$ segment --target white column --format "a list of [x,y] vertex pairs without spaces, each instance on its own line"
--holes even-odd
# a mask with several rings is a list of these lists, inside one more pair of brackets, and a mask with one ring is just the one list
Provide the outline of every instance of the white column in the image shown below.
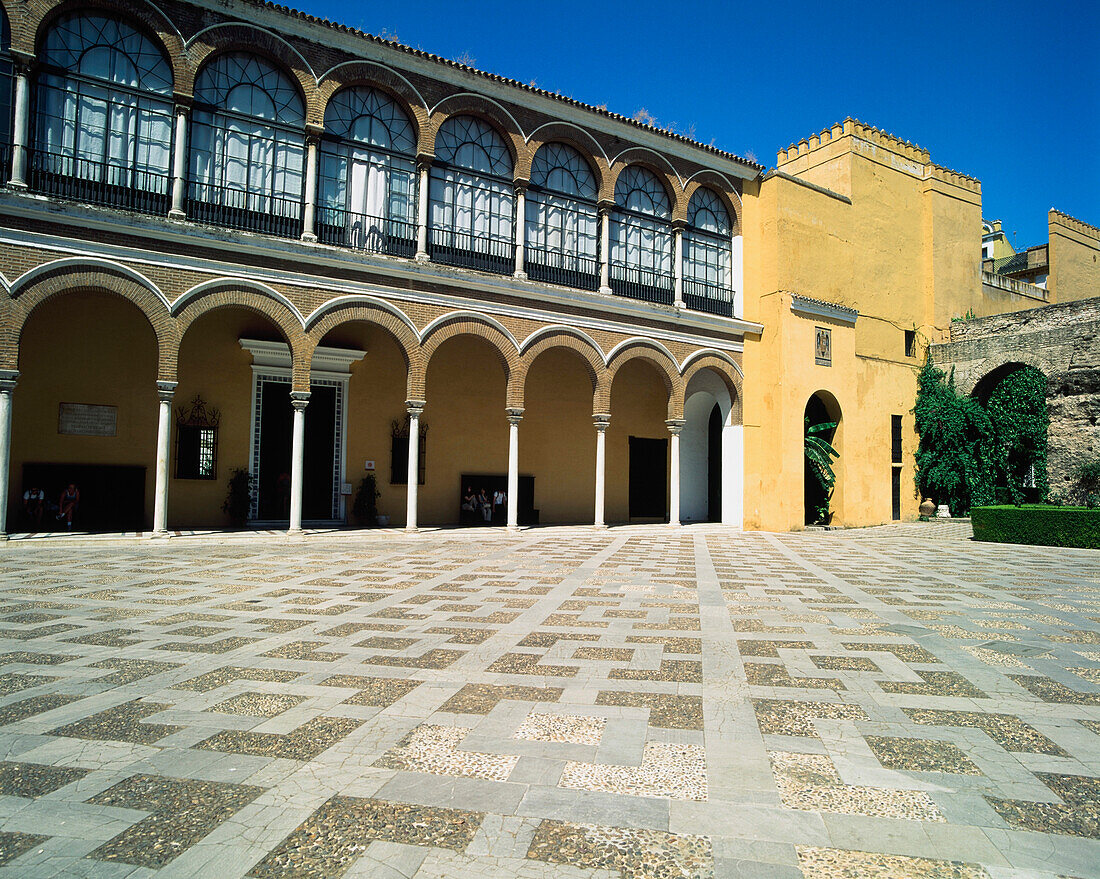
[[680,517],[680,456],[679,443],[680,433],[686,423],[683,419],[665,421],[671,435],[670,456],[670,492],[669,523],[677,527],[681,524]]
[[172,172],[172,200],[169,217],[173,219],[184,219],[186,215],[185,211],[187,158],[188,154],[188,108],[183,105],[177,104],[175,110],[175,141]]
[[13,370],[0,370],[0,540],[7,540],[6,519],[10,485],[9,481],[12,415],[12,395],[19,373]]
[[612,293],[609,282],[610,248],[610,207],[605,206],[600,208],[600,222],[601,226],[600,233],[600,292],[606,294]]
[[29,70],[26,64],[16,64],[14,91],[13,147],[11,176],[9,185],[15,188],[26,189],[27,146],[29,137]]
[[679,225],[673,225],[674,255],[674,304],[676,308],[684,308],[683,293],[683,228]]
[[515,269],[514,276],[519,279],[528,279],[525,270],[525,242],[526,220],[525,197],[526,185],[516,185],[515,239]]
[[740,529],[744,528],[744,451],[743,428],[742,424],[728,424],[723,427],[722,438],[722,523]]
[[170,430],[173,398],[177,382],[157,381],[159,405],[153,525],[153,537],[167,537],[167,505],[170,451]]
[[518,529],[518,516],[519,440],[518,429],[524,413],[523,408],[508,408],[506,412],[509,425],[508,481],[507,496],[507,527],[512,530]]
[[732,237],[732,278],[733,300],[733,317],[742,319],[744,302],[743,289],[743,237],[739,234]]
[[605,528],[605,469],[606,455],[605,448],[606,434],[610,421],[610,415],[601,415],[593,416],[595,428],[597,432],[596,442],[595,481],[595,498],[594,527],[599,528]]
[[419,419],[426,404],[424,400],[407,400],[406,405],[409,418],[409,434],[407,468],[407,506],[405,531],[414,532],[418,530],[418,492],[419,470]]
[[428,261],[430,258],[427,250],[428,240],[429,186],[430,161],[421,161],[419,165],[418,195],[417,232],[417,251],[414,258],[418,261]]
[[290,511],[289,512],[289,533],[298,533],[302,532],[302,503],[303,481],[305,412],[310,396],[309,392],[292,392],[290,396],[293,411]]
[[303,230],[301,236],[302,241],[313,242],[317,240],[315,228],[317,189],[318,155],[318,137],[310,134],[307,139],[303,220]]

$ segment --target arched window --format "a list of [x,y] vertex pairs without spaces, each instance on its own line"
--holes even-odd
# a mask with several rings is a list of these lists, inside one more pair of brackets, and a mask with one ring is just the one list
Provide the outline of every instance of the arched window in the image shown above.
[[471,116],[456,116],[444,120],[436,139],[436,161],[431,172],[429,253],[434,261],[507,274],[514,272],[513,193],[513,168],[511,156],[502,137],[485,122]]
[[351,87],[337,92],[328,103],[325,115],[325,133],[320,152],[320,191],[317,233],[322,242],[411,257],[416,251],[415,131],[401,108],[385,93],[366,87]]
[[10,50],[10,28],[6,12],[0,6],[0,183],[6,183],[10,177],[11,167],[13,74],[13,65]]
[[719,197],[711,189],[699,188],[692,197],[688,205],[687,226],[683,235],[683,298],[687,307],[732,317],[731,223],[729,213]]
[[166,55],[154,41],[124,21],[96,12],[64,14],[48,29],[40,55],[42,66],[37,82],[35,146],[31,156],[29,185],[36,191],[150,213],[165,213],[169,202],[172,143],[172,71]]
[[630,166],[620,174],[615,189],[615,208],[612,214],[609,279],[612,290],[621,295],[652,302],[672,305],[674,296],[674,282],[672,268],[671,210],[668,195],[654,173],[640,166]]
[[304,157],[304,105],[299,91],[289,75],[258,56],[240,51],[218,56],[201,70],[195,83],[195,106],[192,116],[188,212],[193,218],[231,227],[295,238],[300,235]]
[[530,185],[526,200],[525,270],[531,279],[595,290],[599,281],[598,250],[597,182],[591,169],[580,153],[572,147],[561,143],[549,143],[540,148],[533,159]]

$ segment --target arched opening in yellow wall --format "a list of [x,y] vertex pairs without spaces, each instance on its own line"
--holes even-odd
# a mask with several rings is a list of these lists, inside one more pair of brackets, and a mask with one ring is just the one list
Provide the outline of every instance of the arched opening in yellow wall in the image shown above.
[[[231,524],[222,510],[230,477],[235,469],[252,469],[250,436],[253,424],[253,357],[240,343],[241,338],[286,344],[286,340],[275,323],[258,312],[239,306],[222,306],[200,315],[187,329],[181,341],[178,360],[178,381],[174,403],[168,511],[170,526],[176,529],[221,528]],[[218,414],[216,458],[213,478],[197,478],[179,469],[179,417],[188,413],[197,400],[201,400],[209,412]],[[289,426],[291,416],[289,405],[284,416]]]
[[489,341],[471,334],[461,334],[444,341],[431,357],[426,374],[426,406],[423,417],[430,427],[426,461],[426,478],[419,494],[419,514],[422,521],[431,524],[457,524],[461,521],[462,475],[506,476],[508,464],[508,423],[506,417],[506,373],[499,354]]
[[611,394],[611,420],[606,439],[606,514],[609,522],[668,520],[668,431],[665,421],[667,417],[668,392],[658,367],[641,357],[626,362],[615,374]]
[[723,522],[723,485],[725,481],[724,466],[733,466],[732,462],[724,462],[723,431],[730,421],[733,400],[725,383],[714,370],[707,368],[693,374],[686,390],[684,412],[685,423],[680,436],[681,522]]
[[843,427],[842,411],[839,403],[829,391],[819,390],[810,396],[804,411],[804,430],[817,425],[831,423],[837,425],[816,435],[830,443],[841,455],[832,462],[835,480],[831,494],[826,493],[804,455],[804,520],[806,525],[819,524],[839,524],[843,519],[843,481],[844,455],[842,439]]
[[[62,491],[74,482],[81,497],[72,522],[73,531],[129,531],[149,528],[152,518],[158,410],[156,336],[146,317],[136,306],[121,297],[101,292],[76,291],[49,298],[31,312],[21,334],[19,356],[20,379],[14,393],[11,461],[12,495],[9,501],[13,530],[65,530],[69,522],[57,520],[50,506],[57,506]],[[47,508],[40,525],[21,520],[23,491],[34,486],[45,491]]]
[[520,473],[534,475],[534,507],[539,509],[539,523],[591,523],[594,509],[596,432],[592,420],[593,385],[585,361],[574,349],[560,347],[548,349],[537,356],[527,374],[525,393],[525,414],[519,429],[520,442],[519,451]]

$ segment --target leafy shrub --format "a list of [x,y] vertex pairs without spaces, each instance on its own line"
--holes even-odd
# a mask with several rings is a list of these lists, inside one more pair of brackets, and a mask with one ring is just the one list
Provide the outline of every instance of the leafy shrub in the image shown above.
[[981,541],[1021,544],[1092,548],[1100,548],[1100,509],[1086,509],[1078,507],[1057,507],[1049,505],[1025,505],[1021,506],[998,506],[976,507],[970,511],[975,539]]
[[247,520],[251,511],[254,476],[246,469],[238,468],[233,470],[228,481],[226,498],[221,508],[235,525],[243,525]]
[[353,514],[361,524],[372,526],[376,524],[377,508],[377,503],[380,493],[377,488],[376,477],[372,472],[363,478],[357,490],[352,509]]

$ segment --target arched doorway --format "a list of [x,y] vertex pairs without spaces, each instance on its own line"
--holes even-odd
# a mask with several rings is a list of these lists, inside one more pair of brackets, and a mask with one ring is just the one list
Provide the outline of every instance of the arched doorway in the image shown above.
[[1048,435],[1049,419],[1047,399],[1048,383],[1045,375],[1035,367],[1019,362],[1009,362],[994,369],[977,381],[972,395],[986,411],[993,434],[992,495],[997,503],[1037,502],[1045,499],[1048,489]]
[[841,442],[842,430],[842,415],[840,406],[835,397],[827,391],[818,391],[809,398],[804,411],[803,437],[817,425],[832,424],[836,426],[825,429],[813,431],[813,435],[828,443],[841,455],[832,462],[834,481],[830,490],[825,486],[807,457],[803,454],[804,468],[804,521],[805,525],[824,524],[837,524],[841,518],[843,490],[843,462]]
[[[50,505],[57,506],[61,492],[72,482],[81,495],[72,523],[73,531],[134,531],[147,529],[152,523],[157,426],[157,338],[145,314],[129,300],[105,292],[78,290],[49,298],[32,310],[21,332],[19,354],[20,380],[14,391],[11,460],[12,504],[10,530],[62,530],[68,523],[58,522]],[[41,522],[26,522],[19,500],[26,489],[38,487],[46,493],[46,509]]]
[[736,465],[726,457],[734,450],[725,448],[723,441],[724,431],[731,418],[733,401],[725,381],[709,367],[695,373],[688,383],[684,411],[685,424],[680,436],[680,509],[682,522],[723,522],[730,518],[725,514],[723,493],[724,471]]
[[669,392],[662,371],[653,363],[640,355],[627,361],[615,372],[611,390],[611,419],[607,434],[606,487],[606,514],[608,522],[667,522],[669,490],[669,432],[666,424]]

